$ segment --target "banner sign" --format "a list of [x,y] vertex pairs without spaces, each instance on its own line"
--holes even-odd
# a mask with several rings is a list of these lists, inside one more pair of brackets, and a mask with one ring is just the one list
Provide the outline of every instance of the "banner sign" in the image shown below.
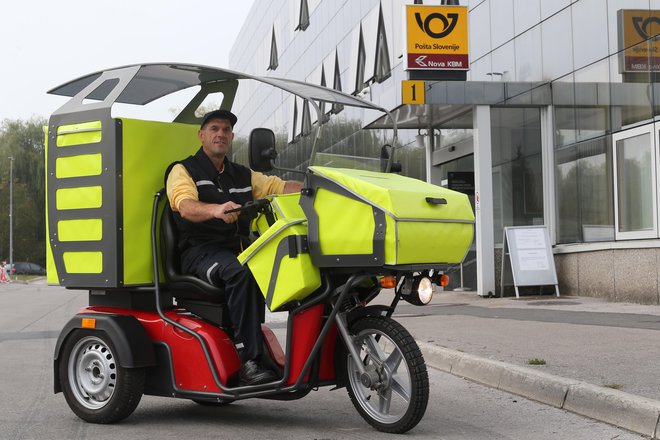
[[464,6],[444,6],[406,5],[406,70],[469,70],[468,31],[468,8]]
[[619,73],[650,72],[660,71],[660,40],[658,36],[660,32],[660,10],[618,10],[619,49],[622,50],[619,62]]

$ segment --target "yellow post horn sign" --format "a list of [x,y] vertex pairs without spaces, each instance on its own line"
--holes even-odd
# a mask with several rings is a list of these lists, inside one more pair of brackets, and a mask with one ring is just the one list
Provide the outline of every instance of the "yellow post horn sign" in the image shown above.
[[619,30],[619,49],[622,50],[619,62],[619,73],[652,72],[660,72],[660,40],[656,37],[660,32],[660,10],[653,10],[644,9],[640,10],[618,10]]
[[406,5],[406,25],[407,45],[406,68],[424,70],[469,70],[468,33],[468,9],[464,6],[430,6]]

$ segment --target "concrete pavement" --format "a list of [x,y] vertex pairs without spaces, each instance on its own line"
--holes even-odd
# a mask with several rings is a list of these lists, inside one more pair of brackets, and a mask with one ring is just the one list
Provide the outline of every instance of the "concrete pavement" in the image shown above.
[[[549,405],[615,425],[652,438],[660,438],[660,376],[657,365],[660,354],[660,306],[613,303],[586,297],[529,296],[521,298],[482,298],[472,292],[438,292],[429,306],[417,307],[403,302],[398,306],[394,317],[410,331],[417,341],[430,367]],[[48,295],[63,295],[60,315],[70,316],[87,300],[84,292],[74,296],[62,289],[52,289],[37,282],[32,285],[37,290],[48,289]],[[9,308],[0,317],[9,328],[32,329],[34,325],[27,323]],[[52,314],[32,304],[30,314],[42,325],[46,315],[53,320]],[[275,323],[286,319],[286,314],[275,313],[266,318]],[[387,304],[393,297],[386,292],[378,297],[379,302]],[[12,296],[13,288],[5,294]]]
[[654,438],[660,438],[660,375],[657,365],[660,354],[660,306],[652,306],[606,302],[595,298],[579,297],[530,296],[521,298],[483,298],[472,292],[439,292],[428,306],[420,308],[405,304],[399,306],[394,317],[410,331],[418,342],[429,366],[489,386],[624,428]]

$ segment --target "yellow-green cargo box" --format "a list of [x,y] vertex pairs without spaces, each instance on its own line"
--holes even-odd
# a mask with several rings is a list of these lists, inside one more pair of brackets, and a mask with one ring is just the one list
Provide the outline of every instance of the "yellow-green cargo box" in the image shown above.
[[111,118],[109,109],[51,116],[47,130],[46,166],[47,198],[46,204],[48,244],[47,249],[47,281],[71,288],[118,288],[154,284],[150,228],[154,193],[164,186],[164,171],[171,162],[183,159],[198,149],[197,125]]
[[310,167],[306,180],[306,191],[299,201],[308,221],[309,248],[314,263],[320,267],[363,267],[458,263],[462,261],[473,239],[474,216],[469,200],[466,195],[414,179],[398,175],[348,169],[320,167]]
[[238,258],[241,263],[248,266],[255,278],[270,310],[275,311],[291,301],[303,299],[321,286],[320,269],[312,263],[307,244],[307,225],[299,206],[295,203],[299,199],[299,194],[272,197],[273,212],[277,219],[275,223],[264,231],[265,223],[265,216],[261,215],[257,220],[261,234]]

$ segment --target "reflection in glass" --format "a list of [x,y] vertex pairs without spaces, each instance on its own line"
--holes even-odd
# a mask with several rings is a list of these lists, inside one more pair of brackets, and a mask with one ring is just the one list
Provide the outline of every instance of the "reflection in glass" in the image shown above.
[[606,136],[557,150],[555,154],[556,166],[555,172],[557,213],[557,239],[559,243],[610,241],[614,239],[613,192],[611,169],[611,150]]
[[540,110],[536,108],[491,108],[491,128],[493,171],[493,187],[494,235],[497,244],[502,242],[502,227],[540,224],[544,224],[543,187],[543,176],[541,150]]
[[619,232],[641,231],[653,229],[653,176],[652,169],[653,165],[652,144],[649,133],[620,140],[616,144],[616,167],[618,190],[618,212]]

